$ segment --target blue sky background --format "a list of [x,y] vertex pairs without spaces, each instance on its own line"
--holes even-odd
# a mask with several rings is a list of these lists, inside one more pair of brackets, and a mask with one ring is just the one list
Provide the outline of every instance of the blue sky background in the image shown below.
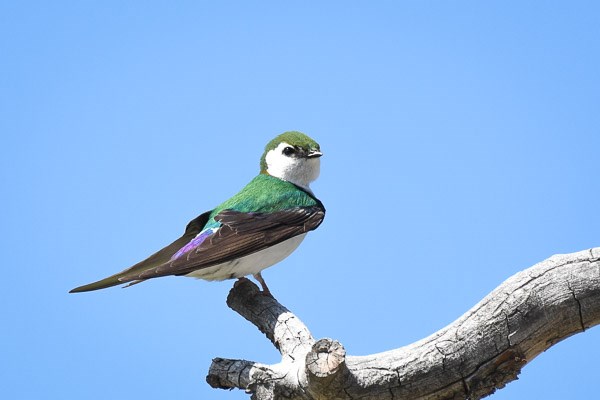
[[[263,274],[275,295],[310,327],[315,337],[338,338],[353,356],[397,348],[431,334],[456,319],[509,276],[556,253],[573,252],[600,245],[599,181],[600,117],[600,6],[594,1],[476,1],[288,2],[18,2],[0,4],[0,117],[1,235],[5,257],[1,292],[0,398],[15,399],[248,399],[242,391],[214,391],[204,381],[212,357],[242,358],[268,363],[278,362],[278,353],[254,327],[226,307],[225,299],[233,281],[214,283],[166,277],[129,288],[74,295],[67,290],[126,268],[178,237],[189,220],[233,194],[258,172],[258,159],[266,142],[285,130],[302,130],[319,141],[324,152],[321,177],[312,187],[328,208],[326,220],[291,257]],[[594,328],[557,345],[525,367],[519,380],[494,395],[493,399],[590,398],[597,396],[600,329]]]

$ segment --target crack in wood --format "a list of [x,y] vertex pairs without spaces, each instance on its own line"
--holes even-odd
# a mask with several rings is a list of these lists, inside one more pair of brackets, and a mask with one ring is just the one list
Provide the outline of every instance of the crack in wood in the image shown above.
[[582,331],[583,332],[586,330],[583,317],[582,308],[581,303],[577,297],[575,291],[572,287],[570,283],[571,282],[567,282],[568,287],[571,292],[572,296],[575,301],[577,305],[579,317],[580,322]]
[[[516,378],[526,363],[555,343],[575,333],[584,331],[600,322],[600,247],[588,251],[552,257],[508,279],[474,307],[447,327],[414,344],[379,354],[359,357],[346,356],[342,372],[336,371],[336,362],[327,349],[323,350],[326,359],[321,359],[320,352],[309,362],[304,356],[314,341],[307,327],[292,314],[277,321],[288,310],[271,297],[269,307],[263,308],[266,300],[258,298],[254,288],[245,283],[236,284],[228,297],[228,305],[258,327],[267,337],[276,339],[274,345],[281,344],[282,362],[271,366],[240,360],[214,359],[207,380],[213,387],[226,388],[244,386],[245,373],[252,381],[246,387],[253,390],[253,400],[280,400],[286,398],[295,400],[352,399],[400,398],[405,399],[479,399],[494,392]],[[323,392],[315,391],[318,384],[306,378],[310,362],[318,363],[318,368],[324,368],[324,378],[328,385]],[[578,308],[573,307],[572,297]]]

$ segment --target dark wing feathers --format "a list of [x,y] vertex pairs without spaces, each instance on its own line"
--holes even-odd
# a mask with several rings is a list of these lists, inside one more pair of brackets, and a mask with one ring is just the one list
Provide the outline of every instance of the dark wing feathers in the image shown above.
[[214,219],[222,224],[216,233],[206,239],[196,248],[171,261],[171,257],[199,234],[209,220],[211,211],[202,214],[188,224],[184,234],[172,243],[146,259],[121,272],[96,282],[73,289],[71,292],[81,292],[101,289],[129,282],[133,284],[146,279],[169,275],[186,275],[198,269],[209,267],[254,253],[298,235],[316,229],[323,220],[326,211],[320,204],[309,207],[297,207],[271,213],[241,212],[229,209],[221,211]]
[[146,259],[121,272],[96,282],[78,287],[70,291],[72,293],[89,291],[101,289],[132,281],[132,279],[122,279],[126,276],[137,274],[152,267],[163,264],[169,261],[173,254],[174,254],[196,236],[206,224],[209,218],[211,210],[202,214],[191,221],[187,224],[184,234],[179,238],[167,246],[150,256]]
[[198,269],[205,268],[242,257],[264,249],[293,237],[317,228],[324,218],[324,209],[318,206],[298,207],[271,213],[246,213],[233,210],[224,210],[215,216],[215,220],[219,221],[222,225],[216,233],[204,241],[196,248],[174,260],[145,270],[123,276],[123,281],[140,280],[169,275],[186,275]]

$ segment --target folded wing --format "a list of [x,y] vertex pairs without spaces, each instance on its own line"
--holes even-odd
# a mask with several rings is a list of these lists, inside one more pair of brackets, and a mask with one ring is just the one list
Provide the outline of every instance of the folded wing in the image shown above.
[[210,236],[197,246],[178,257],[161,265],[150,268],[140,272],[133,272],[122,277],[123,282],[142,280],[169,275],[186,275],[196,270],[208,267],[236,259],[270,247],[293,237],[315,229],[322,223],[326,211],[318,205],[309,207],[297,207],[270,213],[248,213],[231,210],[224,210],[215,216],[215,220],[221,223],[220,227]]
[[98,281],[72,289],[70,293],[91,291],[105,288],[132,281],[124,279],[125,276],[142,273],[141,272],[169,261],[176,252],[196,237],[206,224],[209,218],[211,210],[202,214],[191,221],[187,224],[184,234],[179,238],[167,246],[152,255],[146,259],[123,271]]

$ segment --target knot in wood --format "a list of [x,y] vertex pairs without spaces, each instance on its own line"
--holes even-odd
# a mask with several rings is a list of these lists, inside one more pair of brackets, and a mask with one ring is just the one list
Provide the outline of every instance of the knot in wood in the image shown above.
[[318,378],[323,378],[335,374],[345,362],[346,351],[342,345],[336,340],[326,338],[318,340],[313,346],[311,350],[306,357],[306,366],[309,373]]

